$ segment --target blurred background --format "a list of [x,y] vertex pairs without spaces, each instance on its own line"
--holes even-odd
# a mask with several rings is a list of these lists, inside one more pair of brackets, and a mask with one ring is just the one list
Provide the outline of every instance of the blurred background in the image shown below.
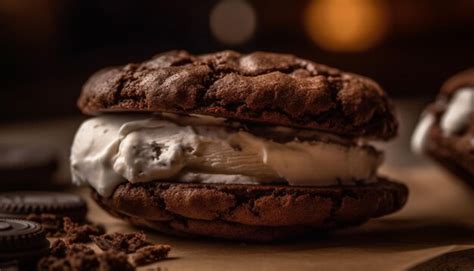
[[409,138],[423,106],[435,97],[442,82],[455,73],[474,65],[474,0],[302,0],[296,1],[274,0],[127,1],[123,0],[0,0],[0,143],[11,142],[22,145],[29,141],[61,148],[64,176],[69,176],[67,172],[68,150],[75,131],[83,119],[75,104],[82,85],[93,72],[105,66],[141,61],[163,51],[182,48],[196,54],[228,49],[244,52],[263,50],[290,53],[338,68],[362,74],[376,79],[396,101],[401,121],[400,137],[388,145],[387,165],[411,165],[422,160],[411,155],[409,148]]
[[286,52],[375,78],[394,97],[433,97],[446,77],[474,64],[474,0],[301,0],[297,1],[267,0],[136,1],[114,0],[0,0],[0,116],[2,123],[22,119],[55,118],[79,113],[75,105],[81,86],[91,73],[102,67],[140,61],[162,51],[178,48],[186,49],[194,53],[202,53],[225,49],[232,49],[244,52],[263,50]]

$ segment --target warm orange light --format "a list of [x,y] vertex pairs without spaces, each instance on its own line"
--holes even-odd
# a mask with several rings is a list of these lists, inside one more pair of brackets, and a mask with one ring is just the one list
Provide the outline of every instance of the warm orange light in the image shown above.
[[307,7],[304,17],[305,28],[310,38],[322,48],[332,51],[361,51],[366,50],[374,46],[380,42],[386,32],[388,25],[388,15],[386,3],[381,0],[312,0]]

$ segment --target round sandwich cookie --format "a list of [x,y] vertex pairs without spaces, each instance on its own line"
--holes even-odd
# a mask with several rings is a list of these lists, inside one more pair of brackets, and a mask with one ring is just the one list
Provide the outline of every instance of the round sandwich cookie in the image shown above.
[[39,187],[46,184],[51,184],[53,179],[53,175],[57,168],[58,164],[57,157],[57,153],[48,146],[40,145],[0,144],[0,180],[1,186],[0,191],[4,191],[16,189],[24,189],[34,187]]
[[369,78],[345,72],[290,55],[262,52],[248,54],[226,51],[203,55],[192,55],[184,50],[161,53],[146,62],[101,70],[90,78],[83,88],[78,104],[82,112],[93,116],[82,124],[76,134],[71,151],[71,170],[74,183],[90,185],[93,197],[105,210],[134,224],[177,235],[202,236],[240,240],[268,241],[359,224],[371,218],[393,213],[403,207],[409,194],[406,186],[378,175],[377,171],[383,161],[383,153],[369,144],[369,140],[387,140],[396,136],[398,126],[393,106],[382,88]]
[[24,218],[31,214],[53,214],[59,216],[67,216],[79,220],[84,220],[87,213],[87,206],[84,200],[79,196],[74,194],[62,192],[32,191],[19,191],[17,192],[10,192],[0,193],[0,217],[9,217]]
[[454,174],[468,183],[474,186],[474,67],[460,73],[452,77],[444,83],[438,96],[435,102],[427,106],[423,113],[412,137],[412,148],[415,153],[420,154],[425,154],[437,161],[444,167]]
[[17,219],[8,219],[0,218],[0,262],[9,262],[16,261],[21,266],[34,265],[39,258],[47,254],[49,249],[49,242],[46,238],[45,233],[40,225],[34,222]]
[[377,183],[361,186],[322,187],[317,189],[309,187],[274,185],[204,184],[185,184],[154,182],[139,185],[127,183],[119,185],[111,197],[103,197],[93,190],[93,198],[106,210],[137,225],[148,227],[161,231],[170,232],[181,235],[201,235],[232,239],[240,239],[256,241],[268,241],[302,234],[312,230],[323,230],[359,224],[370,218],[385,215],[401,208],[405,202],[407,191],[402,185],[381,178]]

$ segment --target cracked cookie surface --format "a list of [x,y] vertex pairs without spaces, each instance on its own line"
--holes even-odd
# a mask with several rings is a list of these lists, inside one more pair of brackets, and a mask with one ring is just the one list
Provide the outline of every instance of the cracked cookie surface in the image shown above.
[[188,184],[154,182],[138,184],[124,183],[117,188],[111,197],[105,198],[93,191],[93,197],[102,207],[114,215],[123,218],[136,225],[140,225],[175,234],[200,235],[231,239],[258,240],[265,241],[294,236],[312,231],[309,229],[323,230],[361,223],[373,217],[381,216],[399,210],[406,202],[408,191],[404,185],[381,178],[376,184],[356,186],[310,187],[299,187],[268,185]]
[[160,54],[145,62],[101,70],[91,77],[83,88],[78,104],[83,113],[94,115],[105,112],[117,112],[121,111],[191,113],[209,115],[243,121],[321,130],[349,137],[363,137],[379,139],[389,139],[396,135],[398,126],[392,107],[386,95],[377,83],[365,77],[345,72],[290,55],[262,52],[242,54],[232,51],[226,51],[203,55],[192,55],[185,51],[171,51]]

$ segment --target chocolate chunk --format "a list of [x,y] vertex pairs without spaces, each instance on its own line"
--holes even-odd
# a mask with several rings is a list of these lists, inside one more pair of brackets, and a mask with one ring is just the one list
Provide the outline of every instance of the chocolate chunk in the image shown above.
[[88,271],[118,271],[125,270],[123,271],[136,270],[128,261],[128,256],[124,253],[116,251],[109,251],[99,254],[95,253],[91,248],[83,244],[69,244],[61,240],[57,240],[52,245],[49,256],[43,258],[38,262],[37,270],[44,271],[68,270],[73,271],[87,270]]
[[89,246],[82,244],[69,244],[68,248],[67,249],[67,256],[75,255],[76,254],[91,255],[95,254],[94,250],[89,247]]
[[63,258],[59,258],[54,256],[46,256],[48,257],[43,257],[38,263],[36,271],[71,271],[73,270],[68,260]]
[[79,254],[81,253],[69,256],[65,258],[60,258],[52,256],[45,257],[40,260],[37,266],[37,271],[60,271],[64,270],[69,271],[93,271],[97,271],[101,270],[100,267],[99,257],[95,254]]
[[68,249],[67,245],[63,240],[59,239],[57,240],[55,240],[51,245],[49,252],[50,255],[58,258],[62,258],[66,257],[66,254]]
[[[100,264],[99,256],[96,254],[75,253],[75,254],[68,255],[66,259],[67,259],[70,264],[72,270],[102,270],[100,267],[101,267],[101,262]],[[103,269],[103,270],[107,270],[108,269]]]
[[91,236],[95,236],[103,234],[105,230],[102,226],[98,225],[88,224],[81,224],[74,222],[69,218],[65,216],[64,221],[64,230],[66,234],[66,238],[69,243],[87,243],[91,241]]
[[167,245],[162,245],[156,244],[158,245],[152,245],[140,248],[140,249],[136,251],[136,253],[132,255],[132,259],[135,265],[140,266],[150,264],[161,260],[166,258],[171,249],[171,246]]
[[100,271],[128,271],[135,270],[135,268],[128,261],[128,257],[125,253],[121,252],[113,251],[106,251],[99,255],[100,267]]
[[124,233],[120,233],[116,232],[118,233],[106,234],[99,236],[92,236],[92,239],[96,245],[100,248],[105,251],[112,250],[119,251],[127,253],[133,253],[142,247],[147,246],[151,244],[150,242],[146,241],[146,235],[142,232]]

